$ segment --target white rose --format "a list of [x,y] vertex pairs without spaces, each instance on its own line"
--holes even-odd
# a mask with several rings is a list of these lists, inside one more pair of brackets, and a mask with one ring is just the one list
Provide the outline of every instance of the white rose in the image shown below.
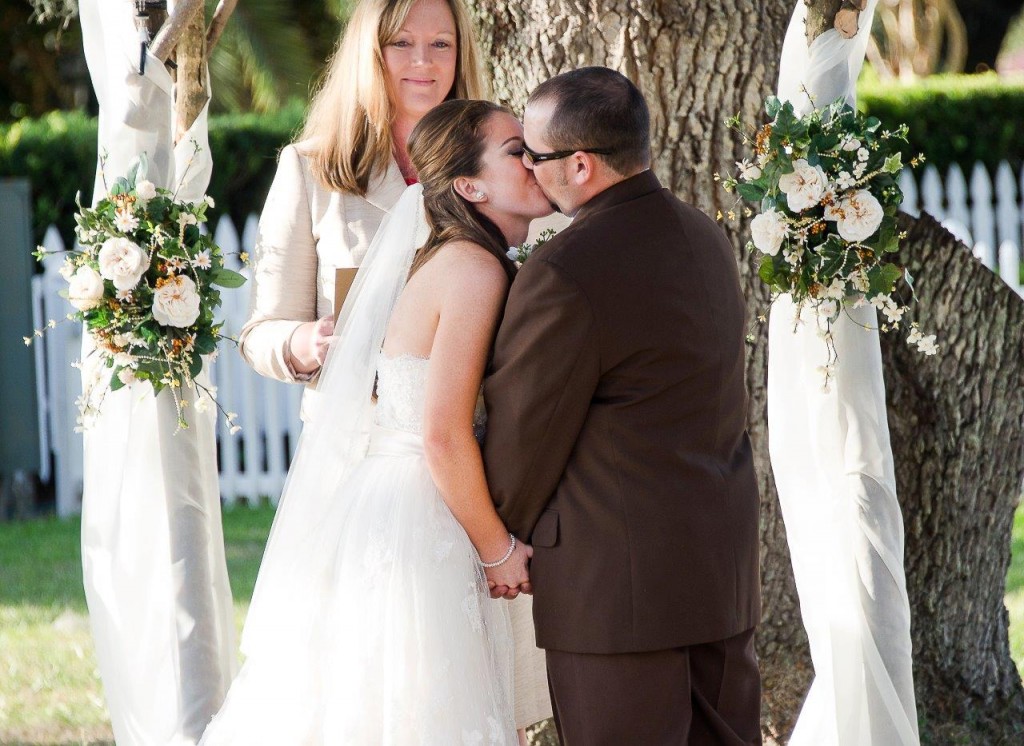
[[781,176],[779,180],[779,188],[787,195],[787,203],[790,210],[797,213],[815,206],[826,192],[828,181],[825,173],[820,166],[812,166],[804,159],[799,159],[794,162],[794,171]]
[[111,280],[118,290],[125,291],[132,289],[137,285],[149,266],[148,256],[137,244],[126,238],[116,237],[104,242],[98,254],[98,260],[102,277]]
[[752,240],[756,248],[766,254],[777,255],[782,243],[788,232],[788,228],[783,215],[779,211],[769,210],[754,217],[750,225]]
[[156,321],[164,326],[187,327],[194,323],[198,317],[200,308],[200,298],[194,282],[186,276],[180,275],[168,279],[154,292],[153,315]]
[[68,300],[76,308],[82,312],[93,308],[100,304],[104,291],[103,277],[89,266],[81,266],[71,278],[68,293]]
[[837,230],[842,238],[851,242],[857,242],[865,240],[878,230],[884,216],[883,208],[876,198],[867,190],[858,190],[842,201],[840,206],[841,214],[837,220]]
[[137,183],[135,187],[136,196],[140,199],[147,201],[155,198],[157,194],[155,186],[153,183],[147,180],[142,180]]

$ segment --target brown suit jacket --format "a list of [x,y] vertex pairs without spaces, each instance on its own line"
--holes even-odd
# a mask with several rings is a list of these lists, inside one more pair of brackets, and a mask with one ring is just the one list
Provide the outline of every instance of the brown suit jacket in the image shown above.
[[602,191],[582,208],[573,223],[531,256],[512,285],[485,388],[489,427],[484,450],[488,481],[499,512],[512,532],[533,544],[534,615],[540,647],[580,653],[615,653],[665,649],[723,639],[755,626],[759,618],[759,499],[746,425],[745,310],[733,248],[711,218],[674,197],[649,170]]

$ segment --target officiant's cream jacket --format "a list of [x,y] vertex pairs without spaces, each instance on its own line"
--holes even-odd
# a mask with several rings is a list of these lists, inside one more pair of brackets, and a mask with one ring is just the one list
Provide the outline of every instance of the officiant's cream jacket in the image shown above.
[[311,409],[316,375],[298,374],[290,361],[289,340],[299,325],[333,313],[335,268],[359,266],[386,213],[394,206],[407,184],[393,158],[386,173],[373,178],[365,198],[351,193],[325,190],[313,176],[301,144],[285,146],[280,155],[279,165],[260,220],[253,261],[249,318],[239,334],[239,349],[244,359],[260,374],[284,382],[307,382],[302,407],[304,420]]

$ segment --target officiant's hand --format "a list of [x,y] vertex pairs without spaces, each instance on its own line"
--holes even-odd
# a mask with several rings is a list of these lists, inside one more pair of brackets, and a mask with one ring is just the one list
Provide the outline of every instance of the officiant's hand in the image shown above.
[[517,542],[515,549],[508,561],[497,567],[485,569],[491,597],[495,599],[499,598],[514,599],[521,593],[532,593],[528,569],[529,561],[533,554],[533,547],[522,542]]
[[292,365],[297,373],[313,373],[325,363],[330,343],[333,337],[335,323],[333,314],[322,318],[315,322],[306,322],[296,328],[291,337],[289,347]]

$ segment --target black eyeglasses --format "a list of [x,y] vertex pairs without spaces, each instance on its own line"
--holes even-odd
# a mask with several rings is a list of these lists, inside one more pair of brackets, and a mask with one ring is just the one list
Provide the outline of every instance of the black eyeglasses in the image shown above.
[[596,154],[608,155],[614,152],[611,148],[578,148],[573,150],[557,151],[546,153],[541,153],[534,151],[528,147],[523,143],[522,149],[525,156],[533,166],[542,162],[564,159],[578,152],[582,152]]

